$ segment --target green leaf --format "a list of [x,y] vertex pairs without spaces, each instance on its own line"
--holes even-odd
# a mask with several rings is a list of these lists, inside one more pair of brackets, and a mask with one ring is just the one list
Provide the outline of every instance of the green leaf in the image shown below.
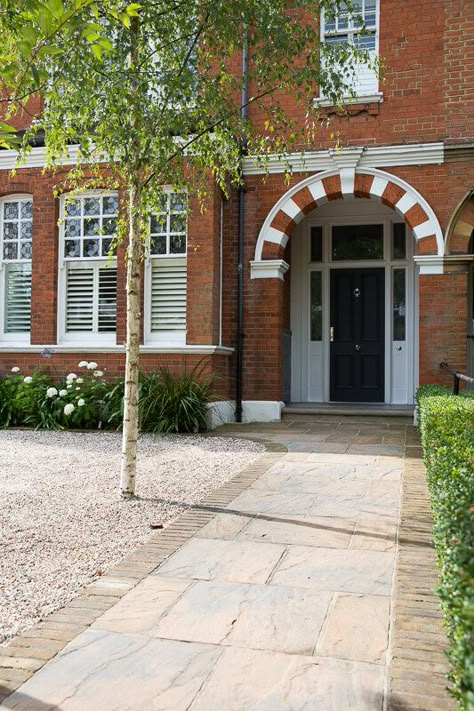
[[61,0],[48,0],[47,4],[52,14],[56,19],[60,19],[64,13],[64,8]]
[[52,57],[56,57],[63,54],[64,52],[63,48],[53,45],[43,45],[37,54],[41,57],[45,57],[48,56]]
[[2,121],[0,121],[0,131],[3,132],[14,133],[16,132],[16,128]]
[[141,5],[136,3],[130,3],[126,8],[126,13],[130,16],[137,16],[139,15],[138,10],[142,9],[141,8]]
[[31,69],[32,75],[35,83],[38,88],[39,88],[41,83],[39,73],[37,68],[35,64],[32,64]]
[[92,52],[97,59],[101,62],[102,62],[102,51],[99,45],[97,44],[91,44],[90,47]]
[[120,20],[122,23],[126,28],[130,28],[130,16],[126,13],[121,13],[120,16]]
[[17,44],[19,50],[21,54],[24,58],[28,58],[30,56],[32,49],[32,45],[28,42],[24,40],[20,40]]
[[38,14],[38,23],[44,35],[49,35],[51,32],[53,24],[53,17],[49,9],[46,5],[42,4],[42,8]]

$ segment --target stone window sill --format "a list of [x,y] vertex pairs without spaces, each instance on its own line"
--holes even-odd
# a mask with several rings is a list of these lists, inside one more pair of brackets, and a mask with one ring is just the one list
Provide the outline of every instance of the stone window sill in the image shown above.
[[383,101],[383,92],[376,92],[368,95],[361,95],[354,97],[348,97],[341,106],[335,106],[330,100],[322,98],[315,98],[313,102],[314,108],[319,109],[325,114],[356,115],[365,111],[371,115],[377,115],[379,112],[379,106]]

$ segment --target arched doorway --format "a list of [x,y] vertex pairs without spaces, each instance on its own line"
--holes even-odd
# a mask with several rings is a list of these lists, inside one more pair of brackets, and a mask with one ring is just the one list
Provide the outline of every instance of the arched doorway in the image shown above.
[[427,201],[406,182],[391,174],[375,169],[360,170],[345,164],[337,170],[310,176],[286,192],[270,211],[260,232],[251,269],[251,278],[284,279],[291,263],[291,401],[296,402],[365,402],[397,404],[413,404],[418,368],[417,279],[413,257],[423,261],[423,275],[443,273],[444,238],[438,221]]

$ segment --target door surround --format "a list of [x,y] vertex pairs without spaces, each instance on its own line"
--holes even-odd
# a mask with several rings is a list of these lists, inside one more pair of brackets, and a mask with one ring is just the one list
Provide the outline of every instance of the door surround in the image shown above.
[[[292,384],[291,395],[292,402],[330,402],[330,273],[331,269],[385,268],[385,347],[384,370],[385,375],[384,404],[412,404],[418,373],[415,355],[417,351],[417,337],[415,327],[417,308],[417,284],[413,259],[414,241],[411,231],[406,226],[406,259],[392,259],[392,224],[403,222],[390,210],[376,201],[346,200],[332,202],[318,209],[295,228],[292,240],[291,271]],[[330,234],[332,225],[354,225],[360,224],[382,224],[384,235],[384,258],[380,260],[342,261],[332,261],[330,251]],[[392,301],[394,273],[395,269],[404,270],[406,291],[405,328],[405,342],[393,340],[393,318]],[[312,271],[321,271],[322,289],[322,339],[318,342],[311,342],[309,334],[309,285]],[[322,261],[318,263],[310,261],[310,230],[314,226],[322,227]]]

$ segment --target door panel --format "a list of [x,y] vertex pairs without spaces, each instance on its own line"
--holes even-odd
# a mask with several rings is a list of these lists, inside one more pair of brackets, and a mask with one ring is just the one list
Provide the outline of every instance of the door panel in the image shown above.
[[330,399],[334,401],[359,402],[384,402],[384,285],[385,273],[383,268],[365,269],[331,269],[330,304],[333,338],[330,345]]

